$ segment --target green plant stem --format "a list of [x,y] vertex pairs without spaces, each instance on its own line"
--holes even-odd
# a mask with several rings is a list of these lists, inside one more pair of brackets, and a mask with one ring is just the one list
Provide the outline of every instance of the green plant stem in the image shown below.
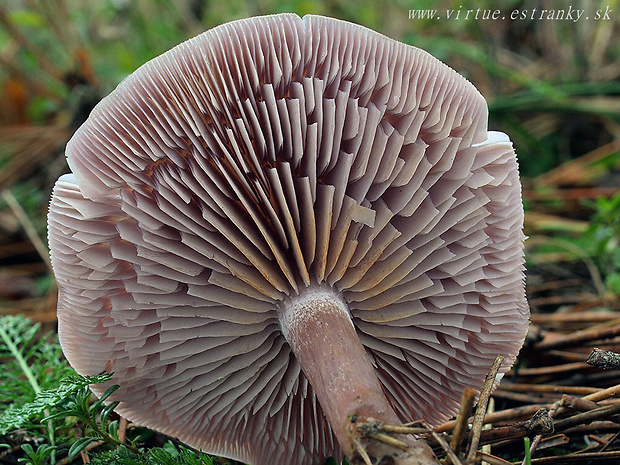
[[22,371],[26,377],[33,390],[35,394],[39,394],[42,390],[27,362],[22,355],[19,349],[13,342],[10,337],[2,326],[0,326],[0,336],[10,351],[12,356],[16,359]]
[[525,453],[524,454],[523,465],[531,465],[531,457],[530,444],[530,440],[528,437],[524,437],[524,449]]
[[[43,391],[40,385],[18,347],[14,344],[9,335],[1,325],[0,328],[0,337],[9,349],[12,355],[18,363],[22,371],[26,377],[35,394],[39,394]],[[54,425],[52,420],[47,420],[47,435],[50,446],[55,447]],[[56,458],[55,449],[51,451],[50,460],[52,465],[56,464]],[[49,411],[45,410],[45,415],[49,416]]]

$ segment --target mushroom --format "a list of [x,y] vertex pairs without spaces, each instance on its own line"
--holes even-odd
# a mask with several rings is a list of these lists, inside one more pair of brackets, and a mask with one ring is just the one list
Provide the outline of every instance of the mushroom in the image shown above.
[[[399,436],[409,446],[406,452],[361,434],[358,423],[396,423],[422,419],[434,425],[454,414],[464,386],[479,388],[497,353],[505,357],[502,374],[513,364],[527,330],[529,309],[524,295],[522,207],[516,155],[506,135],[487,131],[487,102],[468,81],[427,53],[353,24],[324,17],[283,14],[230,22],[197,36],[142,66],[102,100],[68,144],[66,154],[72,173],[60,178],[54,189],[49,216],[49,244],[59,288],[58,318],[61,345],[72,366],[82,375],[112,371],[121,416],[177,438],[198,449],[258,465],[286,463],[308,465],[345,453],[352,463],[435,463],[427,444]],[[107,385],[92,387],[99,394]]]

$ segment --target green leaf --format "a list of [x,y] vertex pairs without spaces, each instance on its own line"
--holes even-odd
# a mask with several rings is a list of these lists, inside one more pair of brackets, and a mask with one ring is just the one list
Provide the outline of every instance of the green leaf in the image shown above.
[[57,447],[46,444],[42,444],[38,446],[36,452],[30,444],[26,443],[21,445],[22,449],[27,456],[27,457],[18,459],[18,463],[27,463],[33,465],[43,465],[46,461],[46,459]]
[[119,404],[120,402],[121,401],[117,401],[109,404],[104,407],[101,411],[100,416],[100,420],[101,424],[104,424],[109,416]]
[[609,291],[615,294],[620,294],[620,273],[616,272],[609,275],[606,280],[606,285]]
[[100,397],[97,402],[93,403],[91,409],[95,410],[99,409],[99,408],[105,401],[111,395],[121,386],[118,385],[113,385],[108,388]]
[[35,12],[23,10],[19,10],[11,12],[10,17],[11,22],[16,26],[27,27],[33,27],[40,28],[44,26],[45,22],[41,16],[41,15]]
[[81,452],[91,443],[97,440],[97,438],[89,437],[84,437],[77,440],[70,448],[67,456],[71,459],[75,458]]
[[118,420],[113,420],[108,426],[108,433],[113,439],[118,440],[119,440],[118,435],[118,430],[119,424]]

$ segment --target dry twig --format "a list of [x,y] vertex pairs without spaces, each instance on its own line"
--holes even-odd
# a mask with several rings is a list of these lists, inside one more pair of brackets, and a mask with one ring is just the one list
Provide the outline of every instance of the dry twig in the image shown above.
[[620,369],[620,354],[611,351],[594,348],[587,359],[587,363],[597,368],[606,369]]

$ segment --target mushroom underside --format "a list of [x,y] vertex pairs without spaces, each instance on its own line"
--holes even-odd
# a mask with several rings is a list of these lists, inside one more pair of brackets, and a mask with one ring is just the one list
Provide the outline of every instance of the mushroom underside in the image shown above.
[[[59,289],[59,329],[62,347],[73,368],[83,374],[113,371],[119,412],[131,420],[176,437],[199,449],[259,465],[274,463],[315,464],[342,451],[344,428],[337,419],[346,409],[335,392],[339,379],[316,380],[326,373],[338,373],[342,366],[318,363],[338,352],[320,353],[335,341],[313,339],[320,325],[334,316],[347,334],[342,350],[357,344],[359,351],[351,370],[366,373],[371,392],[393,411],[386,418],[405,422],[422,418],[433,425],[453,415],[464,386],[479,388],[496,354],[505,355],[504,373],[512,365],[526,333],[528,309],[523,286],[523,213],[516,158],[508,138],[486,130],[487,106],[481,95],[462,77],[426,53],[349,23],[313,16],[301,18],[286,14],[227,23],[188,41],[143,66],[100,103],[66,147],[71,173],[57,181],[49,210],[49,241]],[[315,292],[332,303],[329,315],[313,320],[311,333],[304,326],[321,312],[297,305]]]

